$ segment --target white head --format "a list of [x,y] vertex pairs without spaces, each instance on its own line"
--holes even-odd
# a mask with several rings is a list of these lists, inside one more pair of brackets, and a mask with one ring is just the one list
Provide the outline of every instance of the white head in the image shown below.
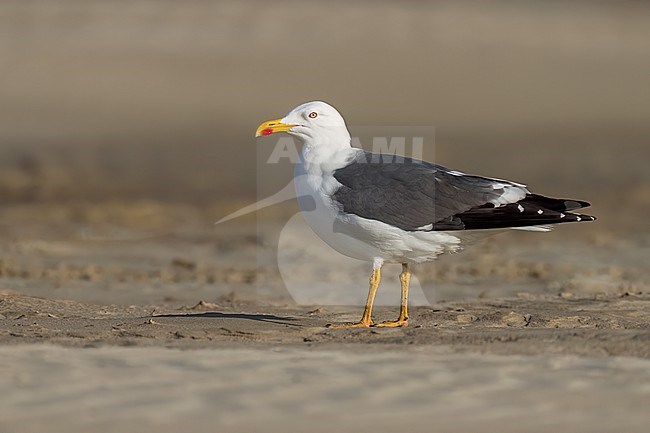
[[285,117],[264,122],[257,128],[256,137],[265,136],[280,132],[285,132],[300,139],[304,143],[311,146],[350,147],[350,136],[343,118],[335,108],[325,102],[313,101],[298,106],[288,113]]

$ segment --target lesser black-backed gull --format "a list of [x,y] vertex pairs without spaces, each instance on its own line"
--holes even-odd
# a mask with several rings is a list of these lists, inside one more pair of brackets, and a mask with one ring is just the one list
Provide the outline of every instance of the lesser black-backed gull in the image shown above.
[[[385,327],[408,326],[407,309],[410,265],[430,261],[442,253],[460,251],[464,242],[478,231],[505,229],[548,231],[550,225],[568,222],[593,221],[594,217],[571,212],[590,205],[585,201],[551,198],[532,193],[521,183],[466,174],[416,159],[371,153],[351,146],[351,138],[343,118],[335,108],[317,100],[298,106],[282,118],[261,123],[256,132],[257,137],[285,131],[303,142],[300,158],[295,164],[294,181],[299,204],[305,220],[320,238],[338,252],[350,257],[372,262],[373,266],[367,300],[361,320],[355,323],[328,325],[335,328],[380,326]],[[398,320],[373,324],[372,319],[373,302],[379,284],[381,267],[386,262],[401,263],[401,305]]]

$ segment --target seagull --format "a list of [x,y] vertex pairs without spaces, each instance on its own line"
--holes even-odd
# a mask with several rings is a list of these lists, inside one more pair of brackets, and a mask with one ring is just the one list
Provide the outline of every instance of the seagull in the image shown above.
[[[326,243],[340,254],[373,263],[369,289],[363,315],[358,322],[326,325],[331,328],[408,327],[408,293],[411,265],[430,261],[442,254],[459,251],[478,234],[510,229],[537,231],[549,231],[551,225],[569,222],[594,221],[595,217],[572,212],[591,205],[585,201],[552,198],[530,192],[525,185],[512,181],[467,174],[424,161],[395,155],[372,153],[351,146],[351,138],[342,115],[326,102],[314,101],[297,106],[282,118],[264,122],[256,129],[256,137],[285,132],[303,142],[300,157],[294,165],[294,184],[301,213],[312,230]],[[398,263],[403,266],[399,278],[401,285],[401,303],[398,320],[374,323],[372,319],[373,302],[380,282],[381,268],[384,263]]]

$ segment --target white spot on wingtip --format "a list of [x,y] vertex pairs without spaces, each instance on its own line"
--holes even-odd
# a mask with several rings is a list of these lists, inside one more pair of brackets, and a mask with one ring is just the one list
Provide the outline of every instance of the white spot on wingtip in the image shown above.
[[524,212],[524,207],[522,205],[518,205],[518,208],[519,212]]
[[541,209],[540,209],[536,212],[541,215],[542,213],[543,215],[543,210]]
[[582,220],[580,216],[579,216],[575,219],[579,222]]
[[566,215],[564,213],[560,213],[560,218],[565,218]]
[[433,224],[430,224],[416,228],[416,230],[421,231],[428,231],[432,230],[433,226]]

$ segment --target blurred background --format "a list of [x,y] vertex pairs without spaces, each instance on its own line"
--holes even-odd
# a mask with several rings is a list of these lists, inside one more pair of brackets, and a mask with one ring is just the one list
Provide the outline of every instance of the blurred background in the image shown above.
[[183,201],[255,196],[255,175],[249,160],[256,154],[253,133],[259,121],[283,115],[296,104],[322,98],[340,109],[351,125],[436,125],[441,162],[467,170],[535,181],[539,188],[560,186],[585,190],[638,185],[650,172],[639,156],[650,157],[650,4],[634,1],[608,2],[450,2],[180,1],[6,1],[0,7],[0,132],[3,202],[20,201],[126,198],[152,198]]
[[[650,209],[650,3],[635,1],[511,1],[401,2],[375,1],[186,1],[6,0],[0,3],[0,231],[5,240],[0,275],[7,286],[41,294],[28,280],[49,279],[62,291],[61,279],[79,262],[76,277],[84,281],[104,280],[106,264],[88,262],[88,249],[42,243],[46,240],[129,239],[130,229],[173,234],[187,227],[200,227],[188,245],[200,239],[230,250],[250,242],[248,228],[215,235],[212,222],[257,197],[255,127],[263,120],[280,117],[299,103],[320,98],[338,107],[350,125],[430,125],[436,127],[436,147],[424,150],[426,158],[462,171],[523,181],[542,194],[589,199],[600,222],[557,234],[588,238],[587,249],[598,251],[619,245],[621,237],[635,243],[639,271],[649,251],[647,215]],[[179,249],[209,261],[219,253],[207,246],[203,250]],[[120,268],[119,258],[135,250],[111,244],[114,266]],[[159,269],[150,251],[144,249],[139,257],[153,269]],[[282,185],[292,174],[283,170],[267,180]],[[218,284],[220,277],[207,278],[198,284]],[[171,265],[173,280],[184,264]],[[173,261],[179,246],[161,260]],[[291,202],[286,215],[296,210]]]

